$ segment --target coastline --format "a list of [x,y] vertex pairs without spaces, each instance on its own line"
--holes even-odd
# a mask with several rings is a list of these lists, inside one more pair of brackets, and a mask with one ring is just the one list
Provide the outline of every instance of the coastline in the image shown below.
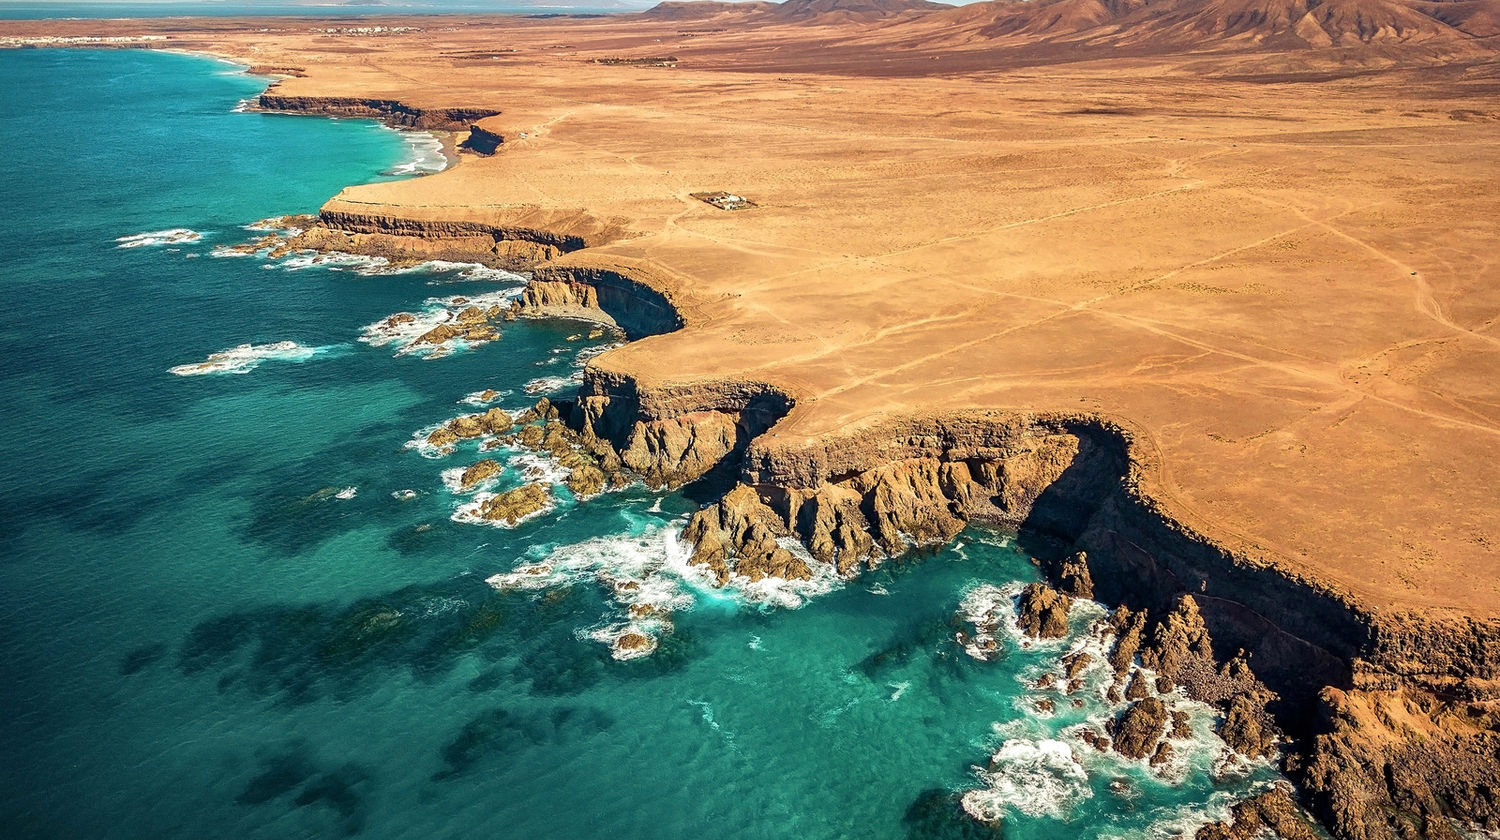
[[[1078,487],[1058,486],[1071,462],[1054,475],[1036,471],[999,520],[1019,531],[1031,526],[1044,568],[1051,569],[1078,550],[1087,553],[1092,578],[1116,587],[1116,606],[1149,611],[1160,620],[1182,593],[1195,595],[1212,637],[1254,641],[1265,627],[1276,628],[1270,639],[1287,643],[1250,657],[1251,671],[1268,658],[1287,657],[1287,674],[1332,674],[1280,714],[1282,721],[1317,720],[1317,728],[1298,733],[1313,760],[1303,766],[1304,783],[1326,820],[1350,795],[1334,791],[1336,780],[1316,775],[1317,755],[1352,756],[1380,764],[1378,749],[1404,749],[1401,731],[1387,737],[1372,706],[1414,703],[1437,721],[1452,698],[1489,704],[1497,694],[1489,682],[1500,677],[1499,631],[1493,619],[1464,621],[1460,610],[1403,611],[1367,606],[1358,594],[1334,581],[1322,579],[1238,533],[1225,534],[1182,502],[1165,476],[1160,446],[1147,429],[1115,413],[1062,415],[1028,408],[883,417],[880,423],[842,435],[803,435],[778,424],[802,396],[784,382],[736,379],[672,382],[639,375],[605,356],[591,365],[569,415],[575,430],[607,443],[622,457],[635,450],[640,472],[667,486],[690,483],[717,469],[760,496],[760,504],[795,531],[797,509],[785,502],[791,494],[859,481],[859,476],[912,461],[1008,463],[1038,437],[1086,439],[1115,472],[1094,464]],[[682,330],[704,325],[709,303],[686,293],[669,269],[646,262],[632,264],[590,253],[590,242],[539,266],[542,278],[529,285],[522,315],[597,311],[614,323],[634,322],[633,340],[669,333],[659,313],[663,300]],[[651,449],[649,439],[711,439],[704,429],[735,430],[715,458],[697,452],[691,463],[671,444]],[[452,221],[419,217],[401,236],[447,238]],[[571,228],[548,228],[544,220],[526,229],[557,238],[577,235]],[[899,525],[926,528],[931,511],[912,510]],[[929,497],[959,502],[935,480],[924,486]],[[1078,522],[1039,521],[1037,507],[1052,502],[1055,519]],[[537,242],[507,237],[517,229],[500,226],[494,242]],[[1288,651],[1298,640],[1314,648],[1302,660]],[[1351,727],[1375,734],[1373,746],[1349,735]],[[336,231],[343,222],[337,206],[324,217]],[[1338,771],[1346,779],[1358,772],[1351,760]],[[1221,667],[1234,660],[1215,646]],[[747,546],[729,544],[729,560]]]
[[[1500,665],[1500,626],[1454,615],[1430,617],[1370,611],[1351,593],[1220,541],[1187,524],[1154,490],[1154,450],[1129,420],[1091,415],[1049,416],[1023,411],[893,419],[877,430],[811,441],[801,452],[774,441],[776,424],[796,400],[765,383],[723,382],[700,388],[646,387],[626,376],[600,371],[591,363],[575,401],[555,401],[567,422],[587,440],[609,446],[653,486],[679,487],[725,469],[761,510],[726,510],[732,490],[702,510],[725,521],[774,521],[812,552],[847,574],[841,551],[880,552],[870,541],[849,541],[846,528],[871,529],[871,522],[828,522],[807,531],[787,497],[820,497],[829,487],[925,460],[973,465],[976,458],[1001,458],[1000,473],[1038,428],[1081,438],[1100,436],[1117,451],[1082,467],[1085,477],[1067,475],[1079,464],[1071,461],[997,510],[933,531],[930,510],[882,504],[867,493],[862,506],[890,519],[895,533],[918,541],[887,556],[949,541],[962,524],[990,525],[1018,537],[1054,586],[1065,587],[1081,565],[1093,582],[1090,594],[1112,611],[1143,618],[1134,657],[1171,657],[1184,598],[1213,648],[1207,668],[1249,679],[1235,696],[1224,696],[1212,677],[1184,677],[1181,684],[1190,698],[1215,705],[1221,714],[1221,733],[1236,750],[1253,757],[1271,748],[1265,739],[1287,738],[1281,766],[1297,782],[1308,807],[1341,836],[1359,836],[1365,823],[1377,824],[1385,790],[1383,780],[1360,775],[1405,749],[1428,750],[1433,774],[1455,770],[1469,777],[1486,771],[1462,756],[1468,746],[1392,730],[1358,710],[1413,703],[1434,709],[1456,690],[1461,703],[1490,698]],[[670,442],[673,435],[703,439],[725,414],[742,439],[714,461],[688,463]],[[685,537],[698,556],[746,560],[758,552],[751,529],[736,525],[738,536]],[[521,313],[541,317],[576,315],[577,309],[523,299]],[[1239,830],[1252,837],[1267,818],[1253,809],[1287,807],[1258,800]],[[925,494],[956,503],[955,492],[932,474]],[[673,297],[637,276],[631,282],[668,302]],[[1251,715],[1266,716],[1248,738],[1238,722]],[[642,458],[640,441],[657,437],[668,441]],[[587,269],[568,277],[571,284],[586,284]],[[1461,803],[1427,803],[1433,814]],[[608,324],[621,314],[599,307]],[[768,394],[780,405],[755,407]],[[556,270],[540,283],[557,282]]]
[[[1214,641],[1213,669],[1249,671],[1248,696],[1290,739],[1284,765],[1323,822],[1345,837],[1371,816],[1352,808],[1381,809],[1382,780],[1347,781],[1364,761],[1380,764],[1380,748],[1409,749],[1400,733],[1383,733],[1365,717],[1350,718],[1347,708],[1406,702],[1412,691],[1437,699],[1461,684],[1463,697],[1489,698],[1488,682],[1500,676],[1500,623],[1455,625],[1453,613],[1433,619],[1367,609],[1353,592],[1297,571],[1243,537],[1216,538],[1163,489],[1159,451],[1146,432],[1125,418],[1088,414],[1054,417],[1024,409],[889,419],[853,444],[841,434],[801,441],[801,449],[777,441],[777,425],[797,399],[770,382],[724,380],[701,385],[643,384],[625,371],[601,370],[607,356],[591,362],[574,401],[557,401],[563,417],[587,442],[605,447],[653,486],[680,487],[716,473],[752,490],[783,528],[809,548],[829,534],[797,531],[798,509],[784,503],[790,491],[817,492],[842,475],[871,473],[938,454],[1007,451],[1016,426],[1051,425],[1077,436],[1102,435],[1120,448],[1118,473],[1095,476],[1096,486],[1075,489],[1061,504],[1106,505],[1127,524],[1085,522],[1060,538],[1053,525],[1036,526],[1030,516],[1063,477],[1060,471],[1012,501],[1020,509],[971,521],[995,525],[1028,541],[1053,585],[1068,556],[1086,555],[1090,575],[1104,586],[1106,608],[1143,615],[1142,637],[1162,637],[1188,595]],[[523,317],[565,317],[625,327],[633,342],[699,325],[702,306],[659,266],[595,257],[582,240],[571,253],[540,261],[514,313]],[[713,439],[726,418],[734,431],[719,449],[684,460],[685,440]],[[454,223],[414,218],[398,235],[417,239],[446,236]],[[933,439],[934,428],[955,421],[974,427],[935,450],[902,442]],[[570,236],[572,230],[541,227],[510,240],[515,229],[496,228],[498,242]],[[321,218],[334,230],[347,223],[342,196],[326,204]],[[924,534],[924,511],[901,511],[903,533]],[[718,549],[730,559],[755,549],[730,543]],[[1439,654],[1443,649],[1484,652],[1477,660]],[[1215,701],[1197,684],[1184,686],[1193,700]],[[1251,714],[1218,698],[1220,714]],[[1312,774],[1334,760],[1344,762],[1340,770]],[[949,495],[935,483],[926,492],[939,498]],[[706,499],[710,511],[722,506],[722,497]],[[666,442],[656,447],[639,443],[653,437]],[[1450,760],[1467,749],[1458,743]]]

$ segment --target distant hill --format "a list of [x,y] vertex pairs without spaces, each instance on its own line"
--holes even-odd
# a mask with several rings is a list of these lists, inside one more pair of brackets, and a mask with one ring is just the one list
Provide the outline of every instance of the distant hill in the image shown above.
[[1470,50],[1500,47],[1482,42],[1500,33],[1500,0],[1158,0],[995,0],[930,14],[919,22],[934,44],[986,40],[1041,43],[1067,41],[1094,46],[1134,47],[1138,51],[1211,49],[1216,43],[1254,45],[1280,49],[1378,44],[1421,44],[1437,49]]
[[1008,55],[1177,54],[1230,50],[1293,52],[1311,49],[1334,49],[1357,61],[1353,47],[1372,57],[1423,54],[1430,58],[1494,53],[1500,46],[1500,0],[998,0],[955,6],[920,0],[788,0],[784,3],[675,1],[659,3],[642,15],[659,20],[693,21],[713,18],[759,26],[782,24],[847,24],[850,36],[840,49],[895,46],[914,54],[953,50],[1005,50]]
[[908,14],[934,12],[954,9],[951,5],[920,0],[787,0],[781,3],[761,2],[722,2],[718,0],[667,0],[642,13],[644,17],[661,20],[699,20],[726,15],[763,18],[768,21],[797,21],[818,20],[822,22],[851,21],[874,21]]
[[952,10],[954,6],[923,0],[786,0],[773,10],[774,17],[785,20],[806,20],[816,18],[837,18],[849,20],[876,20],[906,14]]
[[769,13],[775,10],[778,4],[769,2],[720,2],[716,0],[666,0],[641,13],[643,17],[659,20],[676,20],[685,21],[700,20],[725,15],[735,15],[744,16]]

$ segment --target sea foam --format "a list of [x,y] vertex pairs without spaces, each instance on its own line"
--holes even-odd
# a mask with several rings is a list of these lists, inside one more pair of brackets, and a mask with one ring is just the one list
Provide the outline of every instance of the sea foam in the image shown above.
[[441,140],[429,132],[398,129],[391,129],[396,131],[407,147],[406,158],[382,174],[390,176],[409,176],[428,175],[443,171],[448,165],[448,159],[444,153]]
[[519,289],[504,289],[482,294],[427,298],[419,312],[398,312],[362,328],[359,341],[377,347],[397,345],[396,355],[413,355],[429,358],[445,356],[454,349],[465,349],[488,342],[452,339],[441,344],[419,343],[418,339],[437,327],[456,321],[460,312],[470,307],[479,307],[487,310],[495,305],[505,309]]
[[141,233],[119,237],[115,240],[118,248],[154,247],[172,244],[181,244],[199,242],[203,237],[203,233],[184,228],[175,228],[166,230]]
[[247,343],[210,354],[205,361],[171,367],[168,372],[180,376],[188,376],[216,374],[242,374],[250,372],[266,361],[302,362],[319,356],[326,355],[345,349],[348,345],[336,345],[317,347],[307,347],[292,341],[284,341],[258,345]]
[[985,787],[966,792],[960,800],[964,811],[977,820],[991,824],[1002,819],[1012,811],[1031,816],[1065,817],[1077,803],[1092,797],[1088,774],[1068,743],[1055,739],[1014,739],[1006,742],[992,755],[989,768],[978,770],[977,775],[986,783]]

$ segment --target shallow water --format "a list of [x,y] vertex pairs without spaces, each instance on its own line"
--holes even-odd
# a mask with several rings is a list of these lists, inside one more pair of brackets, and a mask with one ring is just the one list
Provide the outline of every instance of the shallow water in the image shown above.
[[[1002,586],[998,607],[1037,572],[1003,537],[970,531],[953,547],[900,561],[844,586],[825,580],[811,591],[709,591],[685,568],[673,535],[692,503],[634,488],[578,504],[560,490],[555,509],[510,530],[453,520],[467,498],[445,486],[444,473],[478,459],[472,442],[445,456],[408,444],[442,420],[476,409],[460,401],[489,386],[508,409],[534,401],[524,386],[561,387],[597,345],[576,322],[504,324],[502,340],[431,360],[375,339],[368,327],[390,314],[515,287],[517,278],[453,267],[375,275],[340,266],[211,257],[213,248],[253,238],[242,226],[271,215],[311,211],[342,187],[401,170],[411,151],[398,135],[367,122],[231,112],[264,84],[205,59],[135,52],[0,51],[0,133],[11,156],[11,194],[0,206],[0,373],[8,421],[0,448],[0,645],[6,713],[0,717],[0,818],[17,837],[671,837],[872,838],[986,836],[954,803],[962,792],[1003,818],[1009,838],[1171,837],[1273,776],[1264,766],[1214,783],[1210,769],[1219,753],[1200,708],[1183,764],[1164,779],[1140,764],[1094,755],[1068,728],[1110,712],[1091,685],[1083,709],[1029,685],[1084,636],[1099,607],[1080,606],[1070,641],[1029,647],[1002,631],[999,661],[976,661],[954,641],[955,616],[982,585]],[[600,640],[627,621],[609,582],[628,577],[675,613],[652,656],[618,662]],[[521,483],[529,455],[500,450],[508,465],[491,490]],[[509,571],[546,563],[540,586],[507,586]],[[227,367],[204,375],[173,375],[172,368],[218,359]],[[1055,716],[1035,712],[1042,696],[1058,702]],[[994,774],[977,771],[999,749]]]

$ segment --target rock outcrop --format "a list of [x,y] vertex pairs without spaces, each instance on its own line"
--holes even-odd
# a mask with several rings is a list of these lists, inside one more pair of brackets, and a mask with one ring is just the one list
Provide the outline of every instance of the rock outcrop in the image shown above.
[[373,118],[392,126],[428,130],[461,131],[477,120],[499,114],[497,110],[481,108],[424,108],[412,107],[394,99],[329,96],[289,96],[274,93],[275,85],[257,99],[257,106],[260,110],[340,117]]
[[1152,755],[1165,732],[1170,715],[1164,703],[1157,697],[1148,697],[1132,704],[1112,723],[1113,750],[1129,758],[1142,759]]
[[550,484],[528,484],[521,487],[498,494],[481,502],[477,510],[477,515],[484,520],[505,522],[514,525],[522,519],[546,509],[551,503]]
[[1054,575],[1058,583],[1058,589],[1063,593],[1074,598],[1093,599],[1094,593],[1092,577],[1088,567],[1086,552],[1079,552],[1061,561]]
[[719,502],[695,513],[683,532],[683,539],[693,546],[692,563],[709,567],[720,586],[729,582],[732,573],[742,575],[754,582],[769,576],[787,579],[809,579],[813,575],[807,564],[778,542],[790,535],[780,517],[758,497],[751,488],[742,485],[736,487]]
[[1290,789],[1285,784],[1278,784],[1270,790],[1238,803],[1231,808],[1231,819],[1226,822],[1217,822],[1202,827],[1195,833],[1195,840],[1257,840],[1270,834],[1282,840],[1319,840],[1322,836],[1292,798]]
[[1208,678],[1216,669],[1209,637],[1195,600],[1189,595],[1181,595],[1174,608],[1154,628],[1150,642],[1141,653],[1142,664],[1155,672],[1160,680],[1159,690],[1167,691],[1180,682],[1190,683]]
[[1068,612],[1071,606],[1071,599],[1048,586],[1038,583],[1031,583],[1024,589],[1018,603],[1018,625],[1023,633],[1034,638],[1064,638],[1068,633]]
[[1351,840],[1390,840],[1394,838],[1460,838],[1459,828],[1477,828],[1492,834],[1500,830],[1500,805],[1496,782],[1500,777],[1500,703],[1493,699],[1441,697],[1403,686],[1392,690],[1325,690],[1321,699],[1326,731],[1314,737],[1301,782],[1329,827],[1339,836]]
[[465,140],[459,144],[460,148],[487,156],[495,154],[505,142],[503,135],[477,124],[469,125],[469,133]]

